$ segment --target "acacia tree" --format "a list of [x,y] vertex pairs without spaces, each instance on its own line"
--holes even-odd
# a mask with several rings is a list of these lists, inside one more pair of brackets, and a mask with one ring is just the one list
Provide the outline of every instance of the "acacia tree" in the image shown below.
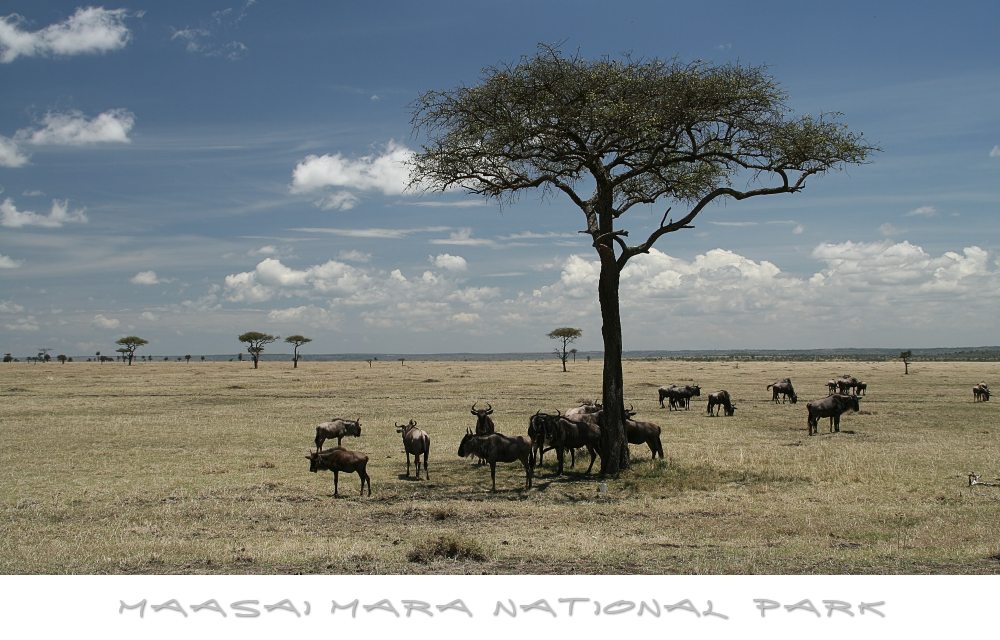
[[[261,352],[264,350],[264,345],[272,343],[278,339],[278,336],[255,331],[251,331],[240,335],[238,338],[241,342],[247,343],[247,352],[250,353],[253,363],[255,369],[257,369]],[[241,354],[238,354],[240,360],[242,360]]]
[[[412,161],[411,187],[441,190],[457,188],[502,202],[511,202],[523,191],[537,188],[563,194],[581,210],[600,263],[598,290],[604,347],[601,473],[614,474],[629,464],[623,421],[622,326],[619,304],[620,273],[631,258],[648,252],[662,235],[692,227],[693,220],[712,203],[800,191],[809,177],[848,164],[863,163],[876,148],[838,122],[836,114],[793,117],[785,105],[786,95],[762,67],[669,61],[601,58],[593,62],[542,44],[535,56],[522,58],[520,62],[485,69],[480,85],[424,93],[413,103],[413,132],[427,137]],[[629,231],[618,226],[619,219],[635,206],[667,204],[659,224],[641,234],[636,244],[629,244]],[[671,218],[670,212],[676,205],[683,209]]]
[[908,368],[913,353],[909,350],[900,353],[899,358],[903,361],[904,365],[904,374],[908,374]]
[[127,359],[127,364],[131,366],[135,351],[141,346],[148,344],[148,341],[138,336],[125,336],[115,342],[121,346],[115,351],[121,353],[123,359]]
[[561,327],[552,331],[547,334],[550,339],[562,340],[561,348],[558,347],[554,350],[557,357],[559,357],[562,363],[563,371],[566,372],[567,368],[566,364],[570,354],[576,350],[567,350],[568,344],[573,342],[582,335],[582,330],[577,328],[565,327]]
[[301,335],[295,335],[284,338],[286,342],[294,345],[293,354],[293,368],[297,368],[297,364],[299,359],[298,350],[299,346],[312,341],[312,339]]

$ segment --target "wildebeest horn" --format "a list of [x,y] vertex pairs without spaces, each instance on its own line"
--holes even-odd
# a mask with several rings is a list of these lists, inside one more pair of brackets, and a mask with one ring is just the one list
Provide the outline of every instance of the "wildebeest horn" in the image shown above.
[[476,413],[476,409],[475,408],[477,403],[475,401],[471,409],[471,413],[475,414]]
[[414,428],[417,424],[417,422],[415,420],[411,419],[409,421],[409,426],[414,426]]
[[562,416],[561,411],[562,410],[557,409],[557,416]]
[[491,414],[493,412],[492,407],[490,403],[488,403],[488,405],[487,414]]
[[634,404],[630,403],[630,407],[628,411],[634,413]]

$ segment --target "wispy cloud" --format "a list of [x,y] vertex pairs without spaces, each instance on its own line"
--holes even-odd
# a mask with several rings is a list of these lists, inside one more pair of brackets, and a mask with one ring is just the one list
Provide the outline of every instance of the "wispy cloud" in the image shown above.
[[924,217],[926,218],[935,217],[938,213],[937,209],[932,206],[922,206],[906,212],[903,217]]
[[994,145],[989,154],[990,157],[1000,157],[1000,145]]
[[67,56],[104,53],[124,48],[132,36],[124,21],[131,15],[124,9],[109,10],[99,7],[80,8],[65,21],[51,25],[37,31],[23,30],[24,19],[16,14],[0,17],[0,63],[11,63],[19,57],[34,57]]
[[451,232],[448,238],[442,239],[435,239],[429,240],[430,244],[439,245],[471,246],[495,246],[496,242],[490,239],[473,238],[471,229],[465,228]]
[[231,33],[237,30],[256,0],[247,0],[240,8],[230,7],[212,12],[209,17],[195,27],[174,28],[170,40],[182,43],[188,53],[234,61],[244,58],[249,52],[248,46],[243,42],[232,38]]
[[291,189],[292,193],[306,193],[318,191],[331,187],[359,191],[374,191],[389,195],[399,195],[406,192],[409,179],[409,169],[408,164],[413,155],[413,151],[391,140],[381,153],[368,155],[357,158],[349,158],[339,153],[307,156],[293,168]]
[[154,271],[151,270],[147,271],[143,271],[136,274],[130,280],[131,283],[139,285],[148,286],[156,285],[162,282]]

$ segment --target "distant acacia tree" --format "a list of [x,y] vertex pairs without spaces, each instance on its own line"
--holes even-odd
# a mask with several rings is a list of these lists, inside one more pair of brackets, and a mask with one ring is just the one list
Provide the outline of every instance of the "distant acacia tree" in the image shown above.
[[136,350],[142,346],[148,344],[148,341],[138,336],[126,336],[116,341],[116,343],[122,347],[116,350],[116,351],[122,354],[123,361],[126,357],[129,367],[131,364]]
[[908,374],[908,367],[913,353],[909,350],[900,353],[899,358],[903,361],[904,365],[904,375]]
[[264,345],[272,343],[278,339],[278,337],[270,334],[255,331],[251,331],[240,335],[238,338],[241,342],[247,343],[247,351],[251,356],[255,369],[257,369],[259,361],[260,355],[264,349]]
[[6,363],[12,362],[15,360],[14,359],[11,353],[5,353],[3,358],[3,362]]
[[561,360],[564,372],[568,371],[566,365],[570,352],[567,346],[582,335],[582,330],[577,328],[565,327],[561,327],[552,331],[547,335],[551,339],[561,340],[561,346],[554,350],[556,356]]
[[312,341],[312,339],[301,335],[293,335],[285,338],[285,342],[294,345],[293,356],[293,368],[297,368],[297,364],[299,359],[298,348],[302,345]]

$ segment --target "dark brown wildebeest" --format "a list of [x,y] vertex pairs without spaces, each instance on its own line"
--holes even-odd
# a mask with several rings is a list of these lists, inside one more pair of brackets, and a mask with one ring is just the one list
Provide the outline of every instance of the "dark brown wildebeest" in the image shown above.
[[718,411],[717,407],[722,406],[726,416],[733,416],[736,408],[732,403],[730,393],[726,390],[722,390],[708,395],[708,400],[707,411],[709,415],[717,415]]
[[846,374],[836,380],[838,394],[846,394],[850,391],[854,390],[859,381],[856,377]]
[[476,435],[469,429],[461,441],[458,451],[459,457],[467,457],[471,455],[477,455],[484,459],[490,464],[492,484],[492,491],[496,490],[495,479],[496,462],[509,462],[520,461],[525,468],[526,476],[526,488],[530,488],[532,484],[534,461],[531,443],[522,437],[510,437],[495,432],[487,435]]
[[973,392],[974,402],[979,401],[988,401],[990,398],[990,391],[988,386],[985,382],[981,382],[972,387]]
[[773,402],[778,403],[778,396],[782,394],[781,403],[784,403],[787,398],[791,404],[797,403],[797,396],[795,393],[790,378],[786,378],[768,385],[767,389],[772,390],[772,395]]
[[560,414],[553,416],[549,414],[541,414],[540,421],[546,443],[556,450],[557,460],[557,475],[562,475],[564,468],[564,459],[567,449],[571,455],[571,466],[575,466],[575,450],[579,448],[586,448],[591,458],[590,464],[586,473],[590,473],[597,457],[600,444],[600,428],[598,424],[599,413],[581,414],[578,420],[570,419]]
[[626,413],[625,428],[626,440],[631,444],[645,444],[651,449],[652,459],[656,460],[657,454],[662,460],[664,457],[663,448],[661,438],[661,428],[657,425],[650,422],[633,420],[633,418],[636,413],[632,407]]
[[335,418],[328,422],[324,422],[317,425],[316,430],[315,443],[318,451],[322,451],[322,445],[325,440],[336,438],[338,446],[341,446],[342,438],[346,436],[360,437],[361,433],[360,417],[353,421],[341,418]]
[[682,387],[673,384],[668,387],[660,387],[658,391],[659,395],[659,401],[661,408],[664,407],[663,400],[669,398],[668,411],[680,407],[689,408],[690,404],[690,398],[694,396],[700,396],[700,385],[686,385]]
[[420,462],[421,455],[423,458],[424,468],[426,479],[429,481],[428,462],[430,443],[430,437],[426,432],[418,428],[416,422],[412,419],[405,425],[400,425],[395,422],[396,431],[401,434],[406,455],[407,465],[407,478],[410,474],[410,455],[414,455],[414,461],[417,479],[419,480]]
[[[555,448],[552,443],[553,431],[549,426],[552,420],[563,415],[557,410],[556,414],[543,413],[539,410],[529,418],[529,422],[527,434],[532,444],[532,449],[536,467],[542,465],[544,453]],[[571,455],[573,458],[571,465],[575,464],[575,457],[572,450]]]
[[311,452],[306,458],[310,461],[310,472],[316,473],[320,470],[331,470],[334,475],[334,498],[339,497],[338,488],[339,472],[358,473],[361,480],[361,491],[359,495],[363,495],[366,482],[368,487],[368,495],[371,495],[370,477],[367,473],[366,468],[369,458],[365,455],[350,451],[342,447],[337,447],[326,451]]
[[859,381],[854,385],[854,395],[866,395],[867,383]]
[[476,403],[474,403],[471,410],[471,414],[476,416],[477,420],[474,435],[487,435],[495,432],[495,425],[490,415],[494,412],[490,403],[486,409],[476,409]]
[[828,395],[831,395],[837,392],[837,382],[835,379],[831,379],[826,383],[828,390]]
[[834,394],[820,400],[808,402],[807,407],[808,416],[807,421],[809,435],[818,435],[818,419],[825,417],[830,418],[830,432],[839,432],[840,416],[848,410],[859,411],[859,399],[856,395]]

